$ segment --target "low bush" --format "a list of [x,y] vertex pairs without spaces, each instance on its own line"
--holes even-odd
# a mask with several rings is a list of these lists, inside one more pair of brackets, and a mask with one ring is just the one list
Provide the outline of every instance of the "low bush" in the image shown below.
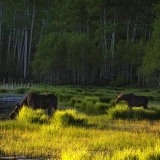
[[117,104],[116,107],[108,109],[107,112],[108,116],[112,119],[131,119],[129,118],[136,119],[152,119],[150,120],[160,119],[160,107],[151,107],[150,109],[146,110],[145,110],[141,107],[134,107],[131,109],[127,108],[125,104]]
[[155,99],[155,97],[153,96],[147,96],[150,101],[154,101]]
[[109,109],[111,107],[115,107],[116,104],[115,99],[111,99],[109,102]]
[[84,98],[81,97],[74,97],[70,98],[70,99],[68,103],[71,107],[72,106],[76,107],[76,104],[81,104],[82,103],[82,99]]
[[110,100],[110,103],[108,103],[100,102],[100,101],[99,97],[91,97],[87,96],[85,97],[72,97],[69,102],[69,106],[70,105],[74,107],[79,109],[79,110],[88,114],[94,114],[92,115],[99,114],[105,114],[106,112],[105,110],[115,105],[112,100],[111,102]]
[[92,103],[100,102],[100,101],[99,97],[92,97],[86,96],[85,98],[84,96],[83,102],[94,102]]
[[100,101],[103,102],[109,103],[112,99],[111,97],[104,96],[100,96]]
[[16,118],[17,120],[22,122],[25,123],[25,122],[29,123],[27,122],[32,123],[41,123],[39,124],[43,123],[47,123],[48,121],[48,117],[44,110],[40,109],[36,110],[34,110],[31,108],[24,106],[23,106],[18,115]]
[[73,95],[72,94],[64,93],[57,92],[56,95],[59,101],[68,102]]
[[20,94],[28,93],[26,92],[30,89],[28,88],[17,88],[15,91],[15,93]]
[[8,89],[2,88],[0,88],[0,93],[7,93],[8,91]]
[[79,114],[74,110],[66,110],[64,111],[56,111],[53,117],[52,118],[51,123],[55,123],[53,124],[64,127],[67,126],[82,126],[86,125],[87,121],[87,119],[83,116],[80,114]]

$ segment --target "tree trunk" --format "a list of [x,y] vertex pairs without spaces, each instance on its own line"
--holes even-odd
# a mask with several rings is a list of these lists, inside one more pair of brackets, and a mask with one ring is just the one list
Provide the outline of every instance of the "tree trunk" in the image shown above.
[[0,64],[2,60],[1,60],[2,46],[2,14],[3,12],[2,7],[2,0],[0,2]]
[[28,58],[27,59],[28,55],[27,52],[28,54],[28,30],[26,27],[25,31],[25,35],[24,48],[24,74],[23,78],[26,79],[27,77],[27,64],[28,60],[27,62]]
[[9,73],[9,69],[10,57],[10,51],[11,37],[11,28],[10,31],[8,39],[8,43],[7,56],[7,60],[6,71],[6,75],[7,77]]
[[27,72],[27,76],[29,73],[29,69],[30,57],[31,53],[32,41],[33,33],[33,29],[35,18],[35,4],[33,4],[32,18],[31,27],[30,39],[29,43],[29,47],[28,51],[29,49],[28,54],[28,66],[27,69],[28,67]]

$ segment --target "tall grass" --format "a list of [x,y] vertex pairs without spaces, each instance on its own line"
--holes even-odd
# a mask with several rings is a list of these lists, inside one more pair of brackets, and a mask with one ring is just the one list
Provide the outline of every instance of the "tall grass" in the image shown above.
[[[130,111],[125,104],[121,104],[115,105],[116,94],[114,95],[115,90],[121,91],[122,88],[112,88],[108,89],[96,87],[84,87],[63,86],[55,87],[50,86],[50,87],[34,89],[31,91],[36,91],[40,93],[48,92],[55,93],[60,98],[59,101],[68,102],[72,109],[59,110],[50,118],[46,115],[45,111],[39,110],[32,110],[24,107],[19,114],[16,120],[0,121],[0,157],[7,156],[23,156],[27,159],[35,158],[36,159],[42,159],[69,160],[67,159],[76,160],[125,160],[148,160],[152,159],[156,160],[160,159],[160,126],[159,115],[160,111],[159,107],[149,106],[151,110],[145,110],[142,108],[134,108]],[[129,94],[130,92],[144,94],[148,96],[154,96],[157,100],[159,95],[156,93],[151,93],[148,89],[143,91],[142,93],[137,90],[139,89],[129,89],[123,88],[123,92],[126,90]]]
[[74,106],[74,107],[79,109],[79,110],[88,114],[105,114],[106,112],[105,110],[113,106],[114,106],[114,105],[113,101],[110,101],[110,103],[101,102],[99,97],[91,97],[87,96],[83,97],[78,96],[76,97],[72,97],[69,102],[69,105]]
[[112,119],[120,119],[118,118],[125,119],[149,119],[151,120],[160,119],[160,107],[150,107],[149,109],[145,110],[143,108],[139,107],[133,107],[132,109],[126,108],[128,107],[124,104],[117,104],[116,107],[108,109],[107,112],[108,116]]
[[66,126],[83,126],[87,124],[87,120],[84,115],[81,114],[76,112],[76,110],[75,110],[67,109],[69,110],[61,111],[57,111],[53,117],[52,118],[51,123],[55,124],[56,125],[65,127]]
[[33,109],[29,107],[23,106],[16,118],[17,120],[18,121],[24,123],[41,123],[39,124],[43,123],[47,123],[48,122],[48,118],[50,117],[47,116],[45,111],[41,109],[35,110],[33,110]]
[[[24,156],[29,159],[30,158],[34,158],[39,159],[43,157],[45,159],[51,159],[66,160],[70,159],[75,160],[87,159],[108,160],[119,160],[128,159],[132,160],[134,159],[147,160],[154,159],[158,160],[160,157],[160,141],[159,134],[160,130],[159,125],[160,123],[155,121],[152,124],[148,121],[122,121],[114,121],[111,126],[109,120],[106,124],[106,128],[102,129],[98,129],[95,127],[83,126],[79,127],[75,126],[57,126],[52,123],[48,124],[37,124],[37,125],[30,123],[30,128],[25,129],[21,129],[20,122],[19,124],[19,128],[13,128],[12,126],[19,122],[16,121],[11,121],[1,122],[1,150],[0,157],[4,156]],[[11,129],[5,127],[10,124]],[[103,121],[104,116],[101,116]],[[87,117],[90,119],[91,117]]]

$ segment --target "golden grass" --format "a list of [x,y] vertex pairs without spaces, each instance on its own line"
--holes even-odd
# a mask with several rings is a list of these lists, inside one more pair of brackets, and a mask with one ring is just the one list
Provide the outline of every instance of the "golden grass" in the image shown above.
[[[23,124],[13,121],[0,122],[1,130],[0,134],[1,140],[0,139],[1,147],[0,145],[1,154],[0,156],[25,156],[29,158],[37,158],[42,157],[46,158],[67,160],[68,159],[74,160],[87,159],[107,160],[112,159],[114,160],[119,159],[151,159],[149,158],[158,159],[160,156],[160,121],[149,121],[145,120],[141,121],[132,120],[134,121],[122,120],[105,120],[105,116],[88,116],[88,127],[62,127],[51,124],[36,124],[30,124],[30,128],[26,123],[26,130],[25,127],[21,127]],[[101,123],[104,121],[104,124]]]

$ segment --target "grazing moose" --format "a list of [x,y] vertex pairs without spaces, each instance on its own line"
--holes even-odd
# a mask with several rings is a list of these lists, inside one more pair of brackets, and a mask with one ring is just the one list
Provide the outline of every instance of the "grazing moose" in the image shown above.
[[29,94],[28,94],[20,104],[18,102],[17,104],[13,111],[9,114],[9,118],[12,119],[16,118],[15,117],[19,112],[19,111],[22,107],[24,105],[31,107],[34,109],[48,109],[48,115],[52,114],[51,113],[51,111],[53,108],[55,112],[57,108],[57,101],[58,103],[57,97],[53,94],[51,94],[39,95],[35,93],[31,93]]
[[126,94],[120,93],[119,95],[117,92],[118,96],[116,100],[116,103],[118,103],[123,100],[126,101],[127,104],[130,109],[135,106],[135,107],[139,107],[143,106],[144,109],[148,109],[147,105],[148,103],[148,98],[145,96],[139,96],[132,94],[134,93]]

